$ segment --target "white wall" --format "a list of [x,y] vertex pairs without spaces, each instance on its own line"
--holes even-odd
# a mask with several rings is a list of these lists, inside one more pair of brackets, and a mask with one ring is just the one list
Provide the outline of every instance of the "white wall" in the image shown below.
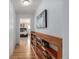
[[20,35],[19,34],[20,29],[19,26],[20,26],[19,23],[20,22],[19,19],[18,15],[16,13],[16,43],[19,44]]
[[63,43],[64,43],[63,46],[64,46],[63,51],[63,55],[64,55],[63,59],[69,59],[69,0],[63,0],[63,18],[62,22],[63,24],[62,23],[63,27],[63,35],[62,35],[64,40]]
[[[36,23],[35,26],[35,31],[40,32],[51,35],[58,36],[62,37],[63,39],[63,55],[62,59],[69,59],[69,51],[68,53],[69,49],[69,46],[68,41],[69,43],[69,39],[68,35],[69,37],[68,33],[69,35],[68,28],[69,30],[68,25],[69,27],[68,22],[68,0],[43,0],[39,7],[38,7],[37,11],[35,15],[35,23],[36,21],[36,16],[37,16],[45,9],[47,9],[48,13],[47,11],[48,15],[47,13],[48,18],[47,21],[47,25],[48,27],[43,29],[41,28],[42,29],[37,29],[36,27]],[[67,1],[67,2],[66,3],[66,1]]]
[[16,25],[15,20],[16,20],[15,15],[15,11],[12,3],[11,0],[10,0],[9,5],[9,55],[10,57],[13,53],[15,47],[16,41],[16,34],[15,29],[16,31],[15,27],[15,23]]

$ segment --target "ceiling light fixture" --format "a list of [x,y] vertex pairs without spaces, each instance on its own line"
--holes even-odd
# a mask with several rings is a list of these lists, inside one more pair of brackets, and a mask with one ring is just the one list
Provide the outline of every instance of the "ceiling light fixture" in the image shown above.
[[23,5],[26,6],[30,5],[31,1],[32,0],[22,0]]

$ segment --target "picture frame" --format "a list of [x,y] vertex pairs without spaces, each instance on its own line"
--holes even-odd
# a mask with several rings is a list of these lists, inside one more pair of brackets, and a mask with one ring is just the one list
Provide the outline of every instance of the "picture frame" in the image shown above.
[[38,15],[36,21],[36,27],[39,28],[47,28],[47,10],[46,9]]

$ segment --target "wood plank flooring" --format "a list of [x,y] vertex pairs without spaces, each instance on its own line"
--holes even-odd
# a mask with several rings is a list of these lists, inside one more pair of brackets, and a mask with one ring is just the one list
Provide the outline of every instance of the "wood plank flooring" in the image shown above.
[[21,38],[20,41],[19,46],[16,47],[13,55],[11,59],[36,59],[34,54],[31,48],[30,41],[30,37],[26,38]]

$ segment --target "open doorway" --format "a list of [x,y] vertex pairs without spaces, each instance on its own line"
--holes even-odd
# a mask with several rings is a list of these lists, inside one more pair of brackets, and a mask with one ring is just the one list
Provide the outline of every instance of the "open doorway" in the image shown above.
[[29,34],[30,36],[30,31],[31,27],[30,29],[31,22],[31,19],[29,18],[20,18],[20,37],[28,37]]

